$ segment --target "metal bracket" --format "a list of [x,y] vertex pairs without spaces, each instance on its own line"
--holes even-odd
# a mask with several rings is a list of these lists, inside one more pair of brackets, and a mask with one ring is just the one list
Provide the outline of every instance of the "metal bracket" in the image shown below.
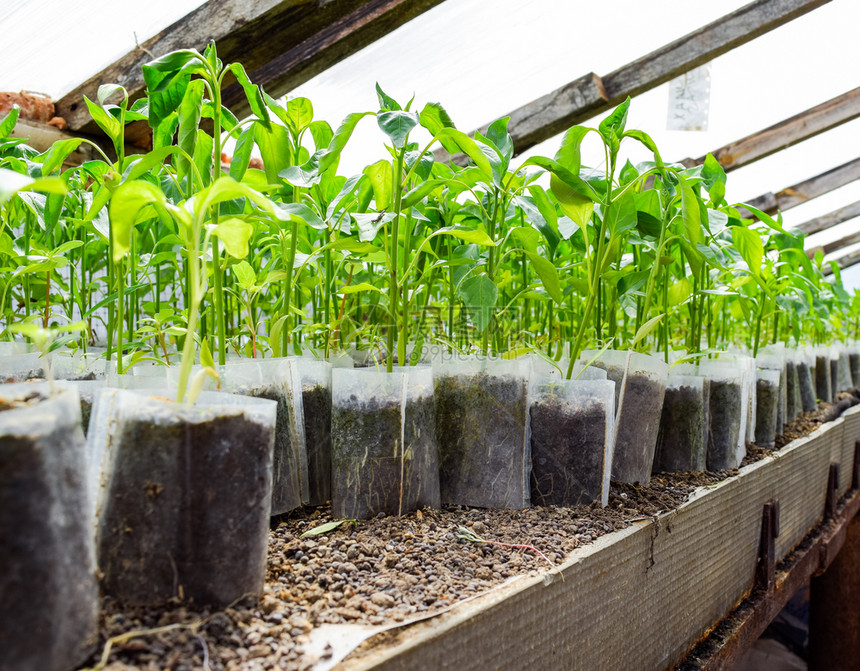
[[[838,492],[840,468],[838,463],[833,462],[830,464],[827,488],[824,517],[825,521],[833,519],[836,515],[838,500]],[[855,462],[856,460],[856,451],[855,453]]]
[[860,489],[860,441],[855,441],[855,447],[853,463],[852,480],[852,490],[856,490]]
[[779,500],[771,499],[765,503],[763,508],[759,550],[755,578],[755,590],[773,591],[775,572],[775,540],[778,536],[780,531],[779,512]]

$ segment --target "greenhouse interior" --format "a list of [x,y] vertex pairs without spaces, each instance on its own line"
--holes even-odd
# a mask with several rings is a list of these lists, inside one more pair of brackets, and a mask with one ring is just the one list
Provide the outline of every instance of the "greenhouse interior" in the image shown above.
[[849,71],[860,59],[860,7],[848,0],[728,0],[721,3],[536,0],[148,0],[5,0],[0,18],[0,257],[0,671],[179,671],[517,669],[780,671],[860,669],[860,345],[860,94]]

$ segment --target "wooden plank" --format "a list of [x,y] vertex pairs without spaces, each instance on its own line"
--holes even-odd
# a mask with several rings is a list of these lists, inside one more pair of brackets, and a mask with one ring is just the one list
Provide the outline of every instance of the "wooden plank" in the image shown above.
[[[608,99],[601,80],[596,74],[590,73],[513,111],[510,115],[508,130],[514,139],[515,147],[519,151],[537,144],[547,137],[563,132],[582,115],[596,114],[607,107]],[[489,126],[483,126],[478,132],[485,135]]]
[[838,225],[856,217],[860,216],[860,200],[831,212],[809,220],[795,227],[801,232],[807,235],[811,235]]
[[[123,85],[134,100],[145,91],[140,67],[153,58],[180,48],[203,49],[211,40],[215,41],[220,59],[226,63],[241,62],[254,82],[263,85],[270,94],[277,97],[442,1],[438,0],[210,0],[89,79],[56,102],[57,114],[65,118],[71,129],[93,132],[93,125],[83,100],[84,95],[95,100],[99,84],[115,82]],[[224,104],[241,117],[249,111],[238,86],[232,85],[224,91]],[[144,123],[128,129],[129,142],[139,140],[148,132]]]
[[[802,15],[825,4],[831,0],[757,0],[643,57],[599,78],[605,92],[605,99],[601,103],[592,96],[583,96],[582,106],[565,97],[564,90],[594,75],[587,75],[508,114],[525,132],[521,135],[512,133],[516,153],[521,153],[536,144],[552,137],[569,126],[582,122],[595,115],[612,108],[629,96],[634,97],[658,86]],[[437,160],[447,160],[445,152],[437,152]],[[527,123],[529,116],[536,117]]]
[[[770,214],[774,214],[778,211],[784,211],[837,189],[860,178],[860,157],[809,179],[786,188],[776,193],[769,192],[746,202],[758,209]],[[751,218],[752,214],[745,210],[741,212],[744,218]]]
[[[848,92],[751,135],[720,148],[712,153],[727,172],[749,164],[852,120],[860,117],[860,86]],[[684,161],[684,165],[701,165],[706,160],[703,156],[692,161]]]
[[431,668],[467,670],[495,668],[638,669],[669,669],[708,631],[752,592],[763,506],[770,499],[781,502],[780,532],[775,544],[775,558],[784,558],[822,520],[830,463],[844,446],[846,425],[842,418],[781,449],[777,455],[743,468],[740,473],[709,490],[701,489],[679,509],[599,539],[595,544],[575,551],[562,567],[564,578],[548,573],[518,580],[433,618],[411,626],[347,658],[338,668],[349,670],[401,671]]
[[[839,257],[835,260],[840,269],[845,269],[860,263],[860,251],[856,251],[849,254]],[[822,272],[825,276],[829,276],[833,274],[833,271],[829,264],[822,266]]]
[[[41,153],[47,151],[54,142],[79,137],[81,135],[66,132],[47,124],[34,121],[19,119],[10,135],[11,137],[27,139],[27,144]],[[78,165],[82,163],[100,157],[91,145],[81,144],[67,159],[64,165]]]

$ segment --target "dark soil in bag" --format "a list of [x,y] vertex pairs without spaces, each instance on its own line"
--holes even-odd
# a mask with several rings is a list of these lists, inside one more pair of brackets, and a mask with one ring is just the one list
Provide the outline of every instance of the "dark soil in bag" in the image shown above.
[[715,470],[732,469],[738,467],[736,456],[739,437],[742,408],[742,390],[740,382],[712,379],[710,386],[710,399],[709,410],[710,414],[709,435],[707,458],[707,470]]
[[94,649],[97,639],[98,594],[95,574],[94,557],[85,474],[83,434],[75,427],[78,420],[74,403],[66,404],[66,416],[58,418],[54,401],[34,398],[34,406],[26,411],[39,412],[39,406],[44,407],[44,418],[37,414],[26,430],[0,435],[0,668],[4,671],[63,671],[83,662]]
[[791,423],[801,409],[798,404],[799,394],[799,390],[795,363],[792,361],[786,361],[783,374],[786,384],[786,411],[784,420],[784,424]]
[[810,412],[817,409],[816,390],[813,378],[813,371],[806,362],[797,362],[796,367],[798,375],[798,385],[800,390],[801,402],[801,408],[803,412]]
[[301,469],[298,453],[296,431],[292,418],[295,411],[287,392],[279,386],[266,386],[252,389],[247,395],[257,398],[272,400],[277,403],[277,416],[275,428],[275,438],[273,456],[272,501],[271,511],[273,515],[281,514],[302,506]]
[[302,388],[303,412],[308,469],[310,505],[321,505],[331,500],[332,454],[331,422],[332,418],[332,397],[330,388],[320,385]]
[[604,480],[607,424],[607,410],[604,404],[594,400],[576,406],[559,397],[540,392],[539,399],[533,403],[530,410],[532,463],[531,480],[531,500],[534,505],[552,505],[563,506],[588,504],[601,498]]
[[347,403],[335,403],[332,408],[332,503],[334,515],[342,519],[368,519],[379,514],[400,515],[424,506],[439,507],[438,461],[435,433],[434,403],[432,395],[408,399],[405,405],[405,419],[401,427],[401,402],[393,397],[360,399],[354,394]]
[[521,509],[530,506],[529,475],[531,459],[528,437],[528,403],[527,382],[525,378],[480,372],[472,375],[444,375],[436,378],[434,389],[436,404],[436,433],[438,437],[441,498],[443,502],[480,507]]
[[663,404],[660,427],[653,466],[654,472],[676,472],[703,471],[706,467],[706,414],[704,394],[697,387],[686,385],[675,387],[667,387]]
[[755,436],[755,443],[760,447],[768,449],[773,448],[777,429],[777,414],[779,403],[779,387],[763,379],[757,379],[756,384],[756,402],[757,406]]
[[849,364],[853,387],[860,386],[860,354],[849,353]]
[[838,364],[838,359],[829,359],[830,377],[830,392],[831,390],[830,400],[835,399],[839,390],[838,379],[839,381]]
[[199,603],[223,608],[244,595],[259,593],[263,586],[271,495],[272,429],[231,409],[177,408],[167,404],[135,418],[128,418],[118,427],[112,476],[100,519],[98,549],[103,592],[130,606],[162,603],[176,596]]
[[830,402],[832,397],[830,359],[825,356],[815,356],[815,363],[814,375],[815,387],[815,393],[818,399],[826,402]]
[[[612,479],[624,482],[647,484],[650,478],[657,441],[665,391],[665,383],[653,380],[646,375],[632,372],[628,375],[618,424],[615,449],[612,464]],[[610,370],[609,375],[610,379],[615,379]]]

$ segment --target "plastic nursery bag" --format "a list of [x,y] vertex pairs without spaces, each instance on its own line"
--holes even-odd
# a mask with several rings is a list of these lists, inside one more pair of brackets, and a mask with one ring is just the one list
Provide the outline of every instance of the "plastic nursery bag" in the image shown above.
[[309,500],[307,458],[304,441],[302,398],[296,360],[287,358],[242,360],[230,362],[219,368],[221,390],[232,393],[272,400],[277,403],[277,415],[273,461],[272,515],[278,515],[299,507]]
[[45,378],[45,368],[50,365],[49,359],[44,357],[38,352],[27,352],[19,354],[13,354],[6,356],[0,356],[0,383],[11,383],[24,382],[28,380],[41,380]]
[[[321,505],[331,499],[331,436],[332,394],[331,389],[332,363],[303,357],[292,361],[299,374],[301,393],[301,404],[303,415],[304,442],[307,458],[307,473],[309,497],[308,501],[310,505]],[[348,367],[353,367],[351,358]]]
[[160,604],[176,596],[193,599],[196,604],[224,607],[241,597],[261,593],[264,582],[272,483],[272,455],[277,406],[273,401],[222,393],[202,392],[194,405],[181,404],[139,391],[107,389],[100,393],[88,439],[88,454],[99,485],[96,511],[98,520],[97,551],[103,593],[128,606]]
[[814,370],[815,392],[818,399],[829,403],[833,398],[829,349],[825,347],[816,347],[814,350]]
[[770,449],[774,448],[777,429],[777,420],[779,401],[779,390],[780,370],[759,369],[757,378],[756,391],[757,416],[755,438],[755,444],[761,447]]
[[[615,382],[616,406],[616,436],[612,464],[612,478],[624,482],[647,484],[650,480],[659,429],[669,365],[657,357],[629,351],[605,350],[592,365],[607,370],[607,378]],[[580,361],[588,361],[593,357],[594,351],[585,351]]]
[[796,366],[801,399],[801,408],[803,412],[808,412],[816,410],[817,406],[817,391],[815,378],[816,372],[816,357],[812,348],[797,349]]
[[439,443],[440,481],[441,498],[443,502],[481,507],[522,509],[529,506],[531,500],[529,487],[531,462],[529,427],[529,403],[528,398],[531,363],[527,358],[508,360],[446,354],[433,362],[436,416],[436,433]]
[[435,438],[435,411],[433,399],[433,375],[430,367],[398,367],[391,373],[367,369],[332,369],[332,507],[335,518],[366,519],[378,514],[401,515],[424,506],[439,507],[438,451]]
[[79,428],[80,408],[75,387],[57,384],[53,391],[47,383],[29,383],[4,386],[0,392],[0,562],[0,667],[8,671],[57,670],[77,667],[93,652],[97,638],[98,592],[95,577],[94,543],[88,512],[91,508],[86,480],[84,437]]
[[604,508],[608,502],[614,434],[615,408],[614,382],[607,380],[560,380],[554,377],[533,375],[530,412],[532,468],[531,475],[531,500],[534,505],[551,505],[566,506],[587,504],[599,499]]
[[707,360],[701,362],[699,370],[710,382],[709,415],[709,432],[707,460],[707,466],[709,470],[733,469],[738,467],[746,452],[739,449],[739,440],[743,440],[744,412],[747,400],[745,392],[743,373],[732,361],[718,360]]
[[707,440],[708,399],[709,387],[704,377],[695,375],[674,373],[675,368],[670,368],[662,412],[653,468],[654,472],[678,472],[701,471],[706,470]]
[[[755,360],[757,369],[776,370],[779,374],[779,382],[776,423],[775,427],[776,433],[782,433],[784,424],[791,420],[786,420],[787,412],[787,381],[785,371],[786,356],[784,343],[770,344],[761,350]],[[758,399],[756,395],[756,427],[758,427]],[[757,373],[757,395],[759,386],[759,378]],[[758,439],[753,441],[758,444]]]

